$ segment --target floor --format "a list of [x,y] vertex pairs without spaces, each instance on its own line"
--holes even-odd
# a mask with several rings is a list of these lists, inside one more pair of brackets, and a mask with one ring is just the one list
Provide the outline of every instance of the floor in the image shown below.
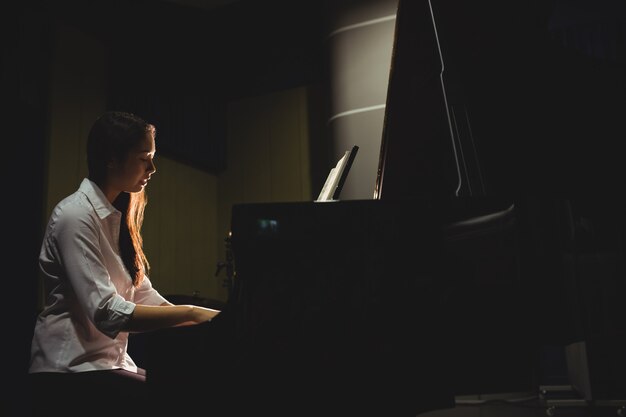
[[626,417],[626,400],[586,401],[573,394],[566,386],[541,386],[538,395],[520,393],[502,394],[495,396],[474,396],[456,397],[456,407],[448,409],[437,410],[419,414],[419,417]]

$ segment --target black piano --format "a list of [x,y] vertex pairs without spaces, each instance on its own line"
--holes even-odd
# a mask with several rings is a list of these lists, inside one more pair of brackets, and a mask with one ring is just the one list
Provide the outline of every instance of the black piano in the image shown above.
[[[153,353],[148,355],[148,383],[160,393],[155,397],[172,401],[168,405],[180,410],[197,410],[195,403],[181,403],[180,398],[200,398],[209,411],[219,407],[219,414],[243,415],[265,412],[275,415],[361,415],[375,411],[381,415],[415,415],[419,412],[452,404],[451,392],[445,389],[446,357],[442,354],[440,340],[451,330],[440,326],[446,315],[440,289],[443,261],[441,255],[438,211],[429,201],[397,202],[367,201],[305,202],[269,204],[243,204],[233,206],[231,240],[236,274],[231,295],[222,313],[211,322],[191,328],[174,328],[152,334],[159,343],[145,342]],[[190,394],[190,384],[179,385],[176,381],[190,379],[193,374],[202,375],[202,384]]]
[[[233,206],[230,242],[235,269],[231,293],[222,313],[211,322],[189,328],[175,328],[148,334],[146,357],[147,378],[158,407],[183,414],[204,415],[359,415],[414,416],[426,411],[455,406],[455,395],[536,390],[543,381],[539,364],[542,345],[562,345],[606,332],[606,326],[623,331],[623,320],[608,320],[599,309],[576,310],[588,295],[580,292],[585,270],[601,271],[610,288],[623,289],[623,227],[610,228],[623,214],[624,203],[608,192],[624,182],[609,140],[615,121],[599,109],[624,110],[614,90],[600,99],[605,80],[615,74],[557,46],[546,32],[551,2],[448,1],[400,0],[377,182],[373,200],[247,204]],[[588,133],[597,126],[596,147],[582,147],[575,141]],[[599,243],[607,258],[590,257]],[[600,302],[613,307],[616,300],[605,293]],[[570,88],[578,75],[578,97]],[[594,321],[586,321],[584,314],[593,314]],[[593,112],[585,100],[593,99]]]
[[[482,201],[482,205],[462,199],[436,204],[431,200],[374,200],[243,204],[233,206],[230,245],[234,258],[233,288],[225,308],[212,322],[192,327],[168,329],[145,335],[147,380],[160,407],[179,412],[215,412],[219,415],[243,415],[265,412],[275,415],[375,415],[414,416],[433,409],[453,407],[459,381],[478,377],[471,372],[487,365],[480,358],[504,356],[520,351],[526,341],[522,328],[532,323],[521,301],[528,301],[516,284],[515,221],[513,208],[505,201]],[[506,389],[512,372],[530,377],[530,353],[491,369],[501,377],[484,378],[499,390]],[[498,335],[491,326],[481,332],[472,327],[472,321],[482,319],[498,307],[501,321]],[[481,352],[486,339],[500,340]],[[482,280],[483,291],[477,291],[476,279]],[[468,290],[475,295],[469,306]],[[199,378],[200,382],[179,384]],[[478,345],[473,338],[484,338]],[[472,368],[458,373],[463,366]],[[459,348],[467,353],[458,356]]]

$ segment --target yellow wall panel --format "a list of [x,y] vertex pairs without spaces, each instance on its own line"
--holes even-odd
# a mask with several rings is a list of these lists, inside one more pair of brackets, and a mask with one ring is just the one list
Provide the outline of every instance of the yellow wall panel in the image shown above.
[[147,188],[149,202],[146,208],[144,227],[144,245],[151,264],[151,279],[162,294],[177,294],[190,295],[197,294],[202,297],[216,298],[216,286],[208,277],[212,276],[216,263],[216,203],[215,199],[217,184],[215,176],[159,155],[155,162],[157,169]]
[[[230,229],[231,212],[233,204],[244,203],[292,201],[311,201],[309,136],[308,122],[309,114],[307,106],[309,91],[307,87],[299,87],[266,95],[242,99],[230,104],[228,116],[227,169],[218,176],[218,257],[221,261],[226,259],[224,239]],[[226,299],[226,289],[220,292],[222,298]]]

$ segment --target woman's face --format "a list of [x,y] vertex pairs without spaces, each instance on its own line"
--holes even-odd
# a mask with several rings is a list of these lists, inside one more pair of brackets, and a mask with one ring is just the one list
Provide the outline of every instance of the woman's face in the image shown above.
[[118,161],[113,164],[113,168],[109,173],[109,183],[115,190],[133,193],[141,191],[146,185],[151,176],[156,170],[153,160],[156,152],[154,134],[148,131],[138,146],[130,151],[125,161]]

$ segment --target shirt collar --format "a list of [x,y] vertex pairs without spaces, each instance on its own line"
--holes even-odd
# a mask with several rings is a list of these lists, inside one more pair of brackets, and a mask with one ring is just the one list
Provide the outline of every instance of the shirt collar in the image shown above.
[[85,177],[80,185],[79,190],[85,194],[100,218],[103,219],[114,213],[120,213],[108,200],[102,191],[96,183]]

